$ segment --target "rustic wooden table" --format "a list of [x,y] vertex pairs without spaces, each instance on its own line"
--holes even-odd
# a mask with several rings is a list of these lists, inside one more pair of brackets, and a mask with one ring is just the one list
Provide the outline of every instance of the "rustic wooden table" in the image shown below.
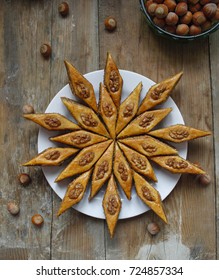
[[[0,165],[1,174],[0,193],[1,212],[0,217],[0,259],[218,259],[219,240],[217,236],[219,229],[218,217],[219,207],[218,173],[219,169],[219,130],[218,126],[219,114],[219,82],[218,78],[219,68],[219,31],[206,39],[186,44],[169,41],[156,36],[146,24],[137,0],[113,1],[91,0],[69,1],[70,12],[66,18],[62,18],[57,11],[60,0],[0,0],[0,95],[0,152],[1,156]],[[37,151],[38,126],[23,119],[22,108],[24,104],[32,104],[37,112],[43,112],[56,94],[68,82],[63,60],[68,59],[83,73],[104,68],[107,50],[111,52],[120,69],[125,69],[142,74],[157,82],[182,70],[184,74],[172,96],[181,111],[187,125],[213,131],[213,136],[196,140],[189,143],[188,160],[199,162],[212,178],[211,184],[203,187],[195,181],[193,176],[183,175],[171,194],[165,199],[164,203],[169,221],[169,225],[164,225],[159,218],[150,211],[137,217],[119,221],[114,239],[110,239],[105,221],[84,215],[72,209],[57,219],[56,215],[61,200],[53,191],[46,181],[40,167],[24,168],[20,164],[35,155]],[[118,24],[116,31],[109,34],[104,28],[104,19],[110,15],[114,16]],[[9,200],[16,200],[20,205],[20,215],[11,217],[6,208]],[[26,188],[18,184],[17,175],[22,172],[29,172],[33,182]],[[158,222],[161,230],[157,236],[152,237],[146,230],[147,224],[152,221]],[[41,213],[45,220],[43,228],[37,228],[32,225],[31,218],[34,213]],[[46,60],[40,54],[41,43],[49,43],[52,47],[52,57]]]

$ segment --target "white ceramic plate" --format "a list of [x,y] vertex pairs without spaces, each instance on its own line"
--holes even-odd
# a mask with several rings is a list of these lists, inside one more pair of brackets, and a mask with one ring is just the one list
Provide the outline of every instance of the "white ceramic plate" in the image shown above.
[[[103,219],[105,218],[102,206],[102,200],[104,193],[105,187],[102,188],[98,194],[94,197],[92,201],[88,201],[90,191],[90,187],[89,185],[81,202],[73,207],[81,212],[90,216]],[[122,101],[130,94],[141,80],[143,87],[141,94],[141,98],[142,100],[148,90],[154,83],[153,81],[139,74],[124,70],[120,70],[124,82],[122,96]],[[180,174],[172,174],[169,172],[160,168],[152,163],[158,180],[158,182],[153,184],[160,193],[162,200],[163,200],[168,196],[175,186],[180,178]],[[133,185],[132,198],[129,202],[120,188],[119,189],[122,202],[122,207],[119,218],[120,219],[134,217],[147,211],[150,209],[138,198]],[[66,179],[58,183],[54,183],[55,179],[58,175],[65,167],[67,163],[61,166],[55,167],[42,167],[45,176],[52,189],[56,192],[59,197],[63,199],[68,185],[72,179]],[[76,100],[76,99],[72,94],[69,85],[64,86],[52,100],[46,110],[46,113],[51,113],[56,112],[61,114],[72,120],[74,120],[62,102],[60,98],[64,96]],[[178,108],[172,99],[168,98],[166,102],[161,105],[157,106],[157,108],[169,107],[173,108],[171,112],[159,125],[159,127],[166,127],[175,124],[184,124],[182,116]],[[61,133],[48,131],[40,127],[38,139],[38,152],[42,152],[45,148],[58,146],[58,144],[50,141],[49,137],[60,134]],[[103,81],[103,69],[86,74],[85,77],[91,82],[94,87],[97,99],[99,99],[98,90],[99,92],[99,83]],[[185,159],[187,155],[187,143],[174,144],[180,155]]]

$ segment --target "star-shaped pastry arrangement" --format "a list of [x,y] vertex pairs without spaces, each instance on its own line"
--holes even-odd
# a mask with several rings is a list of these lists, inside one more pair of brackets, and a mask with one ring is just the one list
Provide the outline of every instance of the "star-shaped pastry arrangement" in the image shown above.
[[65,60],[65,64],[71,90],[80,102],[64,97],[61,100],[73,117],[75,123],[58,113],[25,114],[24,117],[38,124],[46,129],[54,131],[64,131],[61,135],[50,138],[49,140],[69,145],[65,147],[52,147],[45,150],[29,161],[22,165],[27,166],[56,166],[62,164],[66,159],[73,158],[70,162],[58,176],[55,181],[58,182],[72,176],[72,180],[68,186],[58,212],[58,216],[74,205],[81,202],[89,182],[91,183],[89,200],[92,200],[102,187],[106,184],[106,189],[103,197],[102,204],[110,235],[113,237],[122,206],[122,202],[119,195],[118,188],[123,190],[128,200],[131,200],[132,187],[134,187],[139,198],[167,224],[167,219],[160,194],[152,184],[158,180],[151,164],[153,162],[173,173],[205,174],[204,170],[180,156],[175,148],[164,141],[178,143],[209,135],[210,131],[205,131],[178,124],[159,129],[154,128],[171,112],[172,108],[156,109],[156,105],[165,102],[179,81],[183,73],[179,73],[152,86],[145,95],[140,104],[140,96],[142,89],[141,81],[122,103],[121,100],[123,81],[118,68],[110,53],[107,53],[103,82],[99,85],[99,100],[97,104],[93,86],[73,65]]

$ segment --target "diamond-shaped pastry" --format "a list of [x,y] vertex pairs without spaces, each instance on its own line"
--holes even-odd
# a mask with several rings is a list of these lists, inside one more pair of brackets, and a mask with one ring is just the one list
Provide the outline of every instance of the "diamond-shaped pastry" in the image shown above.
[[44,113],[40,114],[34,113],[36,114],[24,114],[23,117],[34,122],[38,124],[48,130],[54,131],[73,130],[73,131],[81,129],[79,126],[62,115],[58,113]]
[[106,219],[107,224],[110,234],[111,238],[113,237],[121,208],[122,203],[121,202],[119,194],[116,183],[114,179],[113,175],[112,175],[109,180],[108,185],[103,198],[103,202],[102,203]]
[[68,76],[69,80],[69,84],[73,94],[74,94],[83,101],[96,112],[97,112],[97,104],[94,90],[93,86],[77,69],[71,64],[67,61],[66,60],[64,61]]
[[118,118],[116,128],[116,134],[118,135],[121,130],[134,118],[137,112],[140,98],[140,95],[142,87],[142,83],[140,82],[131,93],[121,104],[119,108]]
[[165,223],[167,223],[167,219],[162,202],[160,194],[152,185],[147,182],[144,178],[134,171],[133,172],[133,176],[135,184],[135,186],[137,194],[145,204],[151,208]]

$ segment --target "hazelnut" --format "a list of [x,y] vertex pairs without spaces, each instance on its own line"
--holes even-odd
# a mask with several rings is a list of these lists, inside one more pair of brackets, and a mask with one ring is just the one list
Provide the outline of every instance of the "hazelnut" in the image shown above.
[[177,24],[179,19],[178,15],[173,12],[169,12],[166,18],[165,19],[167,25],[175,25]]
[[218,22],[219,20],[219,7],[218,7],[215,15],[212,19],[213,22]]
[[150,16],[154,16],[155,15],[155,11],[158,5],[157,3],[152,3],[148,6],[147,11]]
[[188,0],[189,3],[194,5],[200,1],[198,0]]
[[69,6],[67,2],[63,2],[59,4],[58,8],[58,12],[64,17],[68,15],[69,11]]
[[213,18],[214,18],[215,15],[217,10],[217,5],[214,3],[209,3],[205,5],[204,6],[202,10],[205,16],[210,19]]
[[146,1],[145,5],[146,9],[147,9],[150,4],[156,1],[151,0],[147,0],[149,1]]
[[202,32],[203,32],[211,28],[212,24],[212,22],[208,20],[203,24],[201,26]]
[[200,3],[198,3],[194,5],[189,4],[188,8],[190,12],[191,11],[193,13],[194,13],[201,10],[202,6],[201,7]]
[[155,235],[159,233],[160,229],[157,223],[153,222],[151,223],[149,223],[147,227],[148,232],[152,235]]
[[189,26],[185,24],[179,24],[178,26],[177,24],[176,33],[178,35],[188,35],[189,31]]
[[199,0],[199,3],[203,6],[211,1],[212,2],[214,1],[208,0]]
[[116,29],[117,23],[114,17],[109,16],[109,17],[106,18],[104,22],[104,23],[106,30],[110,31],[114,31]]
[[158,4],[158,5],[155,11],[155,16],[158,18],[164,18],[166,17],[168,13],[168,9],[166,5],[162,4]]
[[31,179],[29,175],[25,173],[21,173],[20,175],[19,173],[18,179],[21,185],[22,184],[24,186],[26,186],[30,184],[31,183]]
[[195,25],[191,25],[189,28],[189,35],[196,35],[200,34],[202,30],[200,26]]
[[193,15],[193,19],[192,20],[194,24],[199,26],[200,25],[204,24],[207,20],[203,12],[199,11],[197,13],[196,11]]
[[170,12],[174,12],[176,7],[176,5],[177,5],[175,0],[164,0],[163,4],[166,5],[169,11]]
[[8,210],[10,214],[15,215],[16,215],[20,212],[20,208],[19,208],[18,204],[12,201],[11,201],[9,202],[8,202],[7,206],[7,210]]
[[28,104],[27,104],[23,106],[22,110],[24,114],[30,114],[34,113],[34,109],[32,105]]
[[163,0],[154,0],[154,2],[158,4],[162,4],[163,2]]
[[176,32],[176,26],[174,26],[166,25],[164,29],[166,29],[164,30],[170,33],[173,34],[177,33]]
[[155,24],[161,28],[163,28],[165,25],[165,19],[161,18],[163,19],[155,17],[153,19],[154,24]]
[[188,6],[187,3],[183,2],[179,2],[181,3],[178,3],[175,9],[175,13],[179,16],[182,16],[186,14],[188,10]]
[[51,55],[51,46],[47,44],[42,44],[40,48],[40,52],[44,58],[49,58]]
[[42,224],[44,223],[44,221],[43,217],[39,214],[36,214],[32,216],[31,220],[34,225],[39,227],[43,225]]
[[180,23],[187,24],[187,25],[191,23],[192,19],[192,13],[190,11],[186,11],[188,12],[180,18]]
[[207,185],[211,183],[211,178],[209,174],[200,174],[202,175],[198,175],[197,178],[198,182],[203,185]]

